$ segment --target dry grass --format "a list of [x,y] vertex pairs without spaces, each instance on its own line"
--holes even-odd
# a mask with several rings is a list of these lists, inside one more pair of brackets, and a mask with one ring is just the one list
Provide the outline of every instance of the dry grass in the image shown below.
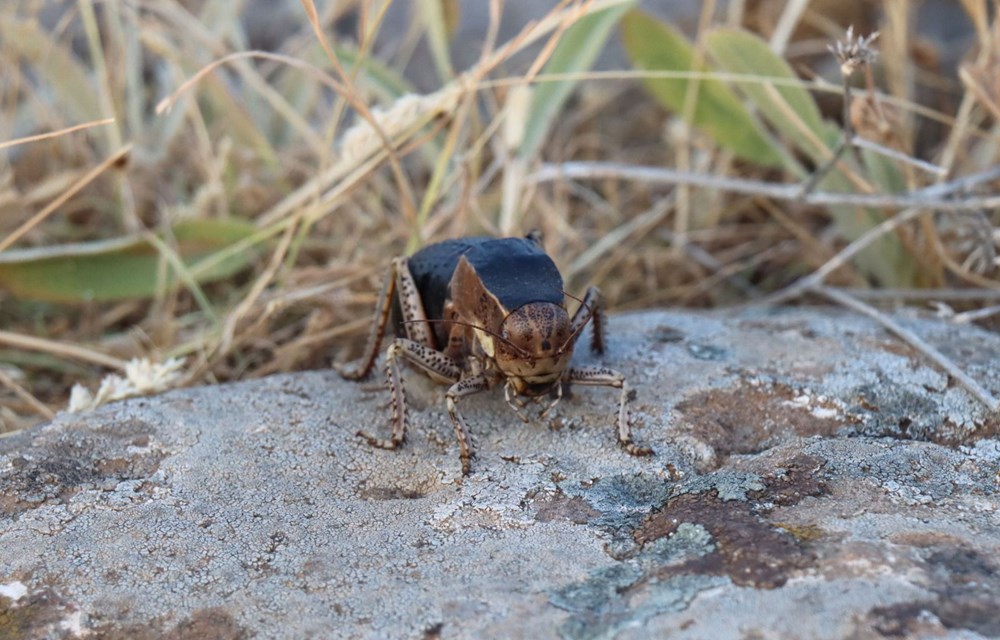
[[[125,238],[154,257],[156,267],[148,295],[75,302],[54,299],[43,279],[0,283],[0,432],[23,428],[65,408],[74,382],[96,390],[102,377],[136,358],[186,358],[182,384],[222,381],[328,366],[332,357],[345,358],[367,327],[378,279],[389,258],[443,238],[473,234],[521,233],[539,227],[572,293],[597,283],[618,310],[668,305],[717,306],[754,300],[822,267],[852,240],[833,224],[836,212],[822,204],[616,177],[532,181],[539,162],[597,161],[792,184],[804,177],[739,161],[696,128],[686,126],[642,90],[637,78],[657,75],[629,70],[546,75],[563,35],[584,16],[620,1],[565,1],[506,41],[495,31],[504,3],[490,2],[493,18],[478,64],[456,75],[445,57],[449,12],[423,12],[396,52],[403,60],[408,43],[429,37],[441,88],[419,96],[406,86],[399,59],[385,54],[377,37],[390,2],[362,0],[296,7],[297,22],[269,52],[248,51],[240,17],[226,0],[148,0],[141,2],[47,2],[23,0],[0,7],[0,269],[32,247],[48,256],[66,244]],[[861,33],[880,28],[880,56],[851,114],[858,134],[903,156],[893,161],[907,193],[996,165],[1000,88],[997,80],[998,34],[983,0],[962,1],[976,36],[959,70],[934,66],[943,52],[912,29],[917,3],[887,0],[869,3],[738,2],[727,16],[710,15],[710,2],[693,32],[694,41],[721,22],[746,25],[779,24],[778,31],[757,27],[798,73],[831,119],[841,113],[840,78],[825,45],[841,37],[849,19]],[[920,287],[996,290],[995,212],[942,214],[921,210],[885,233],[898,238],[903,252],[874,267],[844,259],[824,274],[826,286],[893,287],[893,301]],[[542,87],[566,79],[576,80],[574,98],[547,127],[536,151],[518,152],[531,128],[523,86]],[[179,235],[178,222],[235,219],[249,223],[236,240],[203,248]],[[879,179],[845,163],[842,170],[857,193],[881,193]],[[865,4],[869,11],[846,17],[839,5]],[[940,176],[905,161],[910,156],[933,164]],[[726,79],[725,73],[705,72],[692,77]],[[111,267],[130,270],[121,252]],[[237,266],[213,278],[207,275],[235,261]]]

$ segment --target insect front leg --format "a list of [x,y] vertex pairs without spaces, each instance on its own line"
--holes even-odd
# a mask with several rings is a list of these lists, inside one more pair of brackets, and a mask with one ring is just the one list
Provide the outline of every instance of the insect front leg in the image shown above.
[[353,380],[359,380],[367,377],[372,370],[384,337],[392,307],[393,296],[398,292],[408,338],[426,346],[432,346],[430,329],[417,287],[409,270],[407,258],[397,257],[392,260],[383,280],[382,288],[378,296],[372,327],[361,359],[353,365],[335,367],[342,377]]
[[556,386],[556,397],[550,403],[546,408],[540,415],[541,418],[545,418],[559,403],[563,396],[563,383],[560,381]]
[[508,379],[504,386],[505,401],[519,419],[526,424],[529,422],[529,418],[521,411],[526,407],[526,403],[522,401],[517,397],[517,393],[512,380]]
[[408,426],[408,413],[405,389],[403,382],[401,360],[405,360],[415,366],[437,382],[446,383],[456,383],[461,375],[461,367],[452,359],[430,347],[406,338],[395,338],[387,350],[385,362],[385,371],[389,388],[392,411],[392,428],[391,437],[387,439],[377,437],[360,430],[357,434],[373,446],[386,449],[396,449],[403,443]]
[[460,449],[460,456],[463,475],[469,475],[471,468],[471,459],[473,454],[466,424],[457,407],[457,400],[462,397],[484,391],[490,388],[489,380],[483,373],[459,381],[450,387],[446,395],[447,407],[454,426]]
[[628,397],[629,388],[623,374],[614,370],[601,367],[582,367],[568,369],[567,379],[569,382],[583,385],[602,386],[608,386],[621,389],[618,414],[616,424],[618,442],[629,454],[637,456],[644,456],[653,454],[652,449],[646,446],[637,445],[632,441],[631,430],[629,422]]
[[605,342],[604,336],[605,326],[605,304],[603,295],[597,287],[589,287],[582,303],[575,313],[571,321],[571,331],[576,335],[588,321],[592,321],[592,328],[591,351],[597,354],[603,354]]

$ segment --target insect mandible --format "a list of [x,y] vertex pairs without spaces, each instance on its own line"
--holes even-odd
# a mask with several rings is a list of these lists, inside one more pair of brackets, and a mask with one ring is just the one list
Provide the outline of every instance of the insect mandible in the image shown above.
[[391,398],[392,429],[390,438],[380,438],[363,431],[358,432],[371,446],[396,450],[404,441],[408,426],[408,410],[401,365],[404,361],[440,384],[451,385],[446,394],[447,407],[458,440],[463,475],[469,474],[473,453],[467,425],[457,406],[461,398],[503,385],[507,403],[524,422],[528,420],[521,411],[526,405],[521,396],[537,401],[546,396],[555,396],[543,416],[559,401],[565,384],[606,386],[620,389],[616,428],[618,442],[628,453],[638,456],[651,455],[652,449],[632,442],[628,403],[629,388],[621,372],[602,367],[570,367],[574,344],[588,322],[593,324],[591,347],[594,353],[604,353],[604,324],[603,299],[597,287],[590,287],[572,319],[567,313],[562,277],[551,258],[544,252],[538,231],[521,238],[468,237],[431,244],[410,256],[393,259],[383,281],[372,326],[362,358],[352,366],[337,369],[345,379],[362,380],[372,371],[392,314],[396,336],[387,349],[384,366]]

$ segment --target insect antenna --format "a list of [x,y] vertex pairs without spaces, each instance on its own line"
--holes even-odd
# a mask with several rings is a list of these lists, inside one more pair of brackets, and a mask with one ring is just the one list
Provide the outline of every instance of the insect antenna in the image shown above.
[[470,323],[459,320],[433,319],[427,319],[423,320],[403,320],[403,324],[424,322],[431,323],[443,323],[447,322],[480,330],[499,340],[517,352],[522,357],[528,359],[534,357],[530,353],[510,341],[499,334],[489,329]]
[[557,351],[560,355],[573,345],[578,337],[586,326],[589,321],[593,318],[594,313],[594,309],[583,300],[563,290],[564,295],[579,302],[583,307],[587,309],[587,317],[571,334]]

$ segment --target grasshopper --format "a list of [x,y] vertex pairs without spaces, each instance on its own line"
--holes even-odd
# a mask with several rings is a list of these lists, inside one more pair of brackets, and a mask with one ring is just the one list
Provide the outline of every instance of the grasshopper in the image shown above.
[[570,367],[575,342],[589,321],[593,324],[591,347],[594,353],[603,354],[605,321],[602,296],[597,288],[590,287],[572,319],[567,313],[562,277],[552,259],[542,250],[540,233],[534,232],[523,238],[470,237],[431,244],[409,257],[393,258],[384,278],[372,326],[362,358],[354,365],[337,369],[344,378],[355,380],[366,378],[373,368],[392,314],[396,336],[387,348],[384,367],[391,399],[392,429],[390,438],[380,438],[363,431],[357,433],[375,448],[397,449],[404,441],[409,423],[401,363],[407,363],[439,384],[451,385],[446,394],[447,408],[458,439],[463,476],[470,472],[473,453],[467,425],[458,408],[459,399],[503,385],[506,402],[524,422],[529,421],[521,411],[526,405],[521,396],[537,402],[544,396],[555,396],[542,417],[559,401],[565,384],[606,386],[621,389],[616,425],[618,443],[630,454],[640,456],[651,455],[652,449],[632,443],[628,405],[629,388],[622,373],[603,367]]

